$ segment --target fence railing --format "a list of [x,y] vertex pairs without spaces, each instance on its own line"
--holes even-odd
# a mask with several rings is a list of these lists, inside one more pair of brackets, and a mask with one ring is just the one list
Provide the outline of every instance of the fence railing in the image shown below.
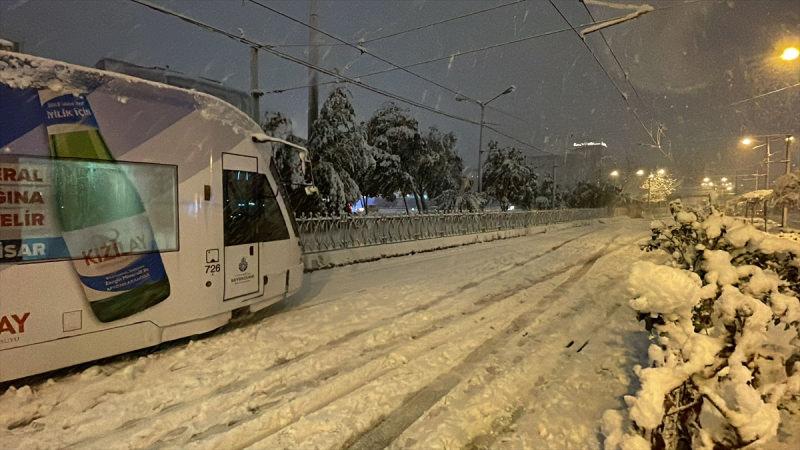
[[515,229],[573,221],[596,219],[612,215],[607,209],[558,209],[514,212],[444,213],[419,214],[415,215],[365,216],[327,216],[297,217],[297,223],[299,228],[301,245],[304,253],[311,253],[445,237]]

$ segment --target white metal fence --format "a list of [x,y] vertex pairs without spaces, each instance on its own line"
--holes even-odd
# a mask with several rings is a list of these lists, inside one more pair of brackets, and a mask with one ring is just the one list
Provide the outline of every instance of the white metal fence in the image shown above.
[[602,218],[612,215],[607,209],[559,209],[513,212],[445,213],[387,216],[327,216],[297,217],[297,223],[299,228],[301,245],[304,253],[312,253],[436,238],[515,229],[573,221]]

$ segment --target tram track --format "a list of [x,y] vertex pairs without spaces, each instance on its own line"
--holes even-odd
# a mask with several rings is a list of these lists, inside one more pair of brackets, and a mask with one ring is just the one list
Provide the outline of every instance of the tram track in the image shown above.
[[[424,366],[447,354],[453,367],[474,348],[459,348],[457,342],[481,328],[485,334],[477,345],[481,346],[507,327],[518,312],[532,308],[532,300],[519,301],[520,295],[538,298],[554,289],[564,289],[560,284],[590,259],[601,257],[609,246],[618,247],[619,234],[602,226],[570,237],[528,256],[515,247],[511,255],[499,255],[473,262],[472,267],[489,267],[480,278],[460,281],[426,297],[424,287],[399,293],[417,300],[404,302],[390,315],[367,314],[378,319],[359,323],[358,316],[346,323],[335,333],[322,329],[319,334],[330,337],[322,342],[314,336],[298,343],[302,350],[277,359],[267,359],[257,371],[243,365],[240,374],[222,382],[225,372],[215,370],[214,366],[236,365],[241,352],[220,351],[201,341],[173,353],[192,352],[194,358],[205,358],[214,364],[200,370],[177,359],[164,376],[183,378],[191,374],[197,378],[197,388],[186,398],[159,399],[158,386],[154,387],[151,398],[143,395],[137,411],[142,411],[142,417],[122,410],[117,424],[100,435],[90,431],[95,423],[110,422],[99,415],[107,402],[118,401],[130,396],[103,384],[103,380],[92,386],[94,399],[75,400],[86,403],[85,411],[98,413],[65,421],[73,438],[61,442],[62,446],[89,448],[116,448],[121,441],[134,448],[241,448],[247,445],[261,447],[303,424],[306,418],[321,414],[342,402],[365,395],[388,380],[403,381],[410,366]],[[215,337],[235,339],[239,336],[263,339],[272,327],[268,324],[252,323]],[[368,422],[338,443],[357,442],[359,436],[378,424]],[[31,439],[12,442],[37,443],[35,425],[41,429],[38,418],[31,426],[15,430],[16,435],[29,431]],[[327,310],[320,303],[305,308],[287,310],[285,316]],[[339,310],[338,302],[352,303],[345,292],[324,303]],[[386,301],[391,299],[364,292],[365,301]],[[580,241],[590,234],[599,232],[603,228],[601,240],[596,235],[588,242]],[[122,364],[118,371],[137,372]],[[578,256],[593,251],[589,258]],[[59,446],[42,445],[38,448],[51,448]],[[284,319],[282,314],[269,319]],[[386,411],[387,418],[394,409]]]

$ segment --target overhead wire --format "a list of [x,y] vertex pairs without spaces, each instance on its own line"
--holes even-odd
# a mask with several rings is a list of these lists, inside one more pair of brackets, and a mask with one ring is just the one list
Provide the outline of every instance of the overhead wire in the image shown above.
[[362,53],[370,56],[382,62],[390,65],[412,76],[441,88],[455,95],[460,95],[474,101],[478,101],[461,92],[435,81],[421,75],[395,63],[367,49],[361,45],[354,44],[328,32],[318,27],[291,16],[256,0],[245,0],[251,3],[305,27],[322,34]]
[[[369,39],[358,41],[361,45],[387,39],[401,35],[429,28],[447,23],[469,17],[485,13],[510,6],[528,1],[529,0],[516,0],[510,2],[456,16],[422,25]],[[339,46],[346,45],[341,43],[323,43],[321,44],[277,44],[273,47],[302,47],[317,46],[322,47]]]
[[[277,9],[267,5],[257,0],[245,0],[250,3],[258,6],[293,22],[324,35],[358,51],[362,54],[366,54],[378,60],[421,80],[434,85],[454,95],[463,97],[474,102],[479,103],[477,99],[467,95],[442,83],[421,75],[419,73],[409,70],[407,67],[399,65],[363,47],[363,44],[356,44],[352,43],[309,23],[291,16]],[[487,106],[487,108],[521,121],[526,120],[499,108],[491,106]]]
[[[240,35],[235,34],[180,13],[170,10],[147,0],[128,0],[158,12],[178,19],[208,31],[222,35],[246,45],[262,50],[281,58],[309,68],[324,74],[344,80],[354,85],[375,93],[424,110],[456,120],[476,125],[481,125],[478,121],[434,108],[386,90],[381,89],[337,73],[332,70],[312,64],[294,56],[275,49],[269,45],[258,42]],[[517,141],[538,150],[543,151],[532,145],[490,127],[488,128],[503,136]]]
[[616,89],[632,114],[636,119],[650,138],[653,144],[657,146],[664,156],[667,157],[667,155],[662,148],[658,146],[658,142],[651,131],[642,120],[636,110],[630,103],[627,96],[617,84],[606,68],[599,59],[594,51],[588,44],[576,28],[572,26],[570,22],[562,12],[555,4],[553,0],[548,0],[551,5],[562,19],[569,25],[589,52],[593,58],[614,88]]

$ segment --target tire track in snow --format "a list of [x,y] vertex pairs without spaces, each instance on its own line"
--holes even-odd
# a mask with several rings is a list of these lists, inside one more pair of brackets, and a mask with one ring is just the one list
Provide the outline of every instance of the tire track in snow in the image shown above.
[[[610,243],[582,264],[580,268],[539,301],[536,308],[520,315],[502,332],[476,349],[459,365],[449,372],[441,375],[436,381],[410,396],[404,404],[369,430],[350,442],[349,449],[360,449],[383,448],[389,445],[413,423],[417,421],[455,387],[486,363],[487,357],[507,345],[511,338],[517,336],[520,331],[529,327],[558,300],[564,297],[571,287],[584,277],[599,259],[612,253],[606,251],[612,244]],[[488,381],[495,377],[495,373],[491,372],[485,375]]]
[[516,316],[506,328],[470,352],[462,362],[447,372],[439,376],[431,383],[411,395],[402,405],[378,423],[350,441],[344,446],[352,449],[364,449],[383,448],[390,444],[407,428],[419,418],[471,372],[484,362],[485,358],[492,352],[506,344],[506,341],[531,323],[557,300],[562,296],[563,292],[579,281],[612,244],[608,244],[580,265],[579,269],[572,274],[538,302],[535,308],[526,311]]
[[[551,369],[558,364],[570,365],[571,358],[583,358],[584,354],[576,352],[582,342],[587,341],[606,325],[605,319],[599,319],[604,325],[596,326],[599,317],[609,318],[625,302],[619,301],[607,305],[607,296],[592,296],[590,292],[607,292],[619,284],[619,280],[609,277],[605,266],[600,273],[610,280],[589,288],[583,284],[575,289],[553,290],[550,295],[557,295],[564,300],[534,323],[525,328],[525,333],[509,339],[508,344],[469,374],[459,387],[441,399],[436,407],[430,409],[392,444],[392,448],[406,448],[410,446],[425,448],[436,446],[476,448],[492,448],[498,434],[513,427],[518,419],[526,413],[539,386],[553,378]],[[564,324],[574,331],[569,334],[578,344],[565,349]],[[635,240],[603,256],[607,256],[629,247]],[[523,443],[521,448],[538,448],[537,444],[532,447]],[[484,401],[488,398],[494,399],[490,404]],[[539,410],[540,402],[535,402]]]
[[[545,251],[520,262],[519,261],[502,270],[486,276],[482,279],[464,284],[436,298],[432,301],[409,309],[395,316],[384,319],[383,323],[388,325],[397,319],[413,314],[418,314],[428,310],[444,301],[461,294],[477,286],[482,282],[490,278],[495,278],[520,268],[562,248],[566,245],[592,232],[587,232],[573,238],[568,239]],[[217,397],[225,397],[232,391],[249,386],[267,375],[261,371],[248,378],[236,380],[200,398],[194,400],[168,406],[167,414],[178,414],[183,410],[191,410],[196,407],[213,401]],[[287,361],[283,361],[280,365],[265,368],[266,373],[274,369],[280,369],[290,363],[299,363],[305,359],[331,350],[376,329],[374,325],[352,331],[309,352]],[[470,312],[476,314],[485,307],[531,285],[540,284],[570,268],[564,267],[555,270],[546,276],[527,280],[527,284],[514,286],[490,298],[479,299],[476,304],[485,306]],[[145,421],[132,420],[124,423],[117,431],[127,434],[135,433],[137,428],[145,428],[151,425]],[[104,440],[102,435],[72,443],[76,445],[90,445]],[[256,405],[255,409],[260,409],[270,402],[269,390],[257,392],[260,397],[264,397],[262,404]],[[384,351],[375,356],[365,352],[365,356],[379,357],[392,351],[396,347],[391,345]],[[295,385],[310,388],[314,387],[315,383],[310,383],[306,380],[299,380]],[[162,436],[174,439],[180,436],[174,429],[167,432]],[[271,390],[284,392],[291,391],[291,387],[280,386]],[[343,372],[359,365],[352,364],[335,372]],[[370,358],[365,358],[358,359],[362,362]]]
[[[357,386],[344,392],[313,409],[306,408],[301,412],[297,411],[296,416],[293,420],[282,425],[280,430],[267,429],[263,425],[259,427],[250,427],[244,432],[240,431],[239,434],[244,434],[245,437],[232,438],[214,441],[211,446],[215,448],[220,447],[228,447],[235,442],[238,449],[240,443],[247,445],[253,444],[258,448],[270,448],[270,445],[258,441],[270,437],[276,433],[294,425],[296,421],[313,414],[359,389],[364,386],[379,378],[378,376],[371,379],[362,379],[362,382]],[[482,299],[483,302],[489,303],[515,295],[527,288],[524,286],[515,286],[500,294],[496,294],[494,298]],[[552,248],[551,251],[555,251],[564,245],[559,245]],[[553,271],[559,274],[564,274],[564,269]],[[572,267],[581,265],[582,261],[575,264],[571,264]],[[463,333],[469,333],[471,329],[464,329]],[[424,356],[417,354],[414,359]],[[393,372],[403,367],[393,368]],[[611,244],[606,244],[602,248],[606,248]],[[481,300],[475,303],[480,304]],[[546,278],[551,278],[554,274]],[[429,349],[433,351],[438,349]]]

